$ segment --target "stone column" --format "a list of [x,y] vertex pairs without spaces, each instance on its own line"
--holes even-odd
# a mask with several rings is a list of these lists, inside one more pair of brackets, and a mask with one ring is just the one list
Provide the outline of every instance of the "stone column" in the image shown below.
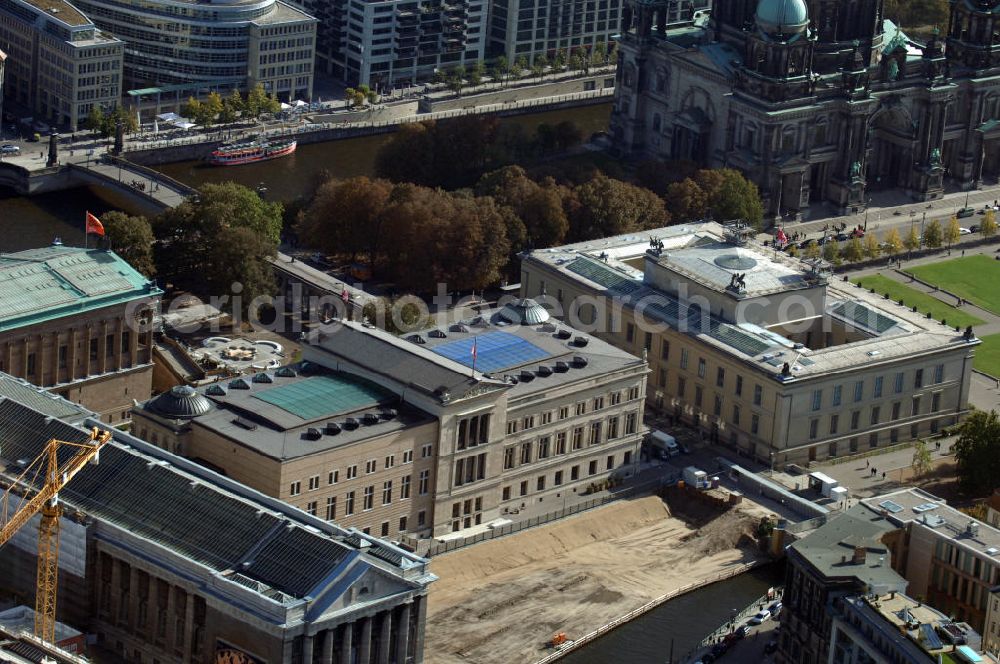
[[123,318],[117,318],[114,323],[114,337],[112,347],[112,357],[113,369],[117,370],[121,368],[121,335],[123,324]]
[[176,646],[176,594],[177,590],[173,585],[168,585],[167,595],[166,616],[166,642],[165,649],[169,652],[173,652]]
[[426,596],[421,596],[414,599],[414,607],[416,611],[416,622],[413,635],[415,656],[414,660],[414,664],[421,664],[423,661],[424,631],[426,619]]
[[377,659],[378,664],[389,664],[389,651],[392,623],[392,610],[385,610],[382,615],[380,629],[380,636]]
[[341,639],[340,660],[339,664],[352,664],[352,646],[354,622],[344,625],[342,638]]
[[[22,366],[21,377],[28,379],[28,356],[30,351],[29,348],[29,337],[25,336],[23,340],[23,351],[21,360]],[[36,358],[36,360],[36,370],[38,367]],[[35,379],[31,379],[31,382],[35,382]]]
[[130,568],[129,597],[129,624],[133,632],[137,632],[139,629],[138,610],[139,604],[139,571],[134,564]]
[[76,345],[77,337],[76,328],[70,327],[68,331],[67,358],[67,382],[72,382],[76,377],[75,366],[77,359]]
[[121,591],[121,574],[120,561],[112,557],[111,592],[111,623],[116,626],[119,620]]
[[101,375],[107,371],[107,346],[108,324],[108,320],[102,320],[100,328],[101,333],[99,340],[99,367]]
[[363,618],[362,626],[361,641],[359,645],[359,649],[358,664],[370,664],[371,657],[372,621],[372,616],[367,616]]
[[195,598],[193,594],[187,594],[186,598],[185,607],[184,636],[184,644],[182,657],[182,661],[186,663],[191,662],[191,655],[193,644],[193,625],[194,603]]
[[323,639],[321,657],[321,664],[333,664],[333,650],[335,634],[335,629],[327,629],[323,634]]
[[302,655],[301,660],[302,664],[312,664],[313,660],[313,653],[314,647],[313,636],[308,634],[304,634],[302,644]]
[[129,329],[129,347],[128,351],[129,355],[129,363],[130,367],[134,367],[137,363],[138,355],[138,345],[139,333],[138,329]]
[[12,341],[5,342],[3,358],[3,370],[16,376],[17,374],[12,364],[12,348],[13,344]]
[[397,639],[395,661],[399,664],[405,664],[406,662],[409,641],[410,619],[410,614],[411,604],[407,603],[401,607],[397,630],[398,634]]

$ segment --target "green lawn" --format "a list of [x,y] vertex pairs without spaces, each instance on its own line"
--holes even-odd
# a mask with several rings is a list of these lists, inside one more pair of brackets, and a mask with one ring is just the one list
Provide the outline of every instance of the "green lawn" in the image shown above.
[[929,312],[936,321],[946,319],[949,325],[962,327],[981,324],[985,321],[945,303],[926,293],[922,292],[881,275],[872,275],[853,280],[866,288],[874,288],[877,294],[883,295],[888,292],[893,301],[898,302],[901,298],[907,307],[916,306],[918,311],[925,314]]
[[936,285],[995,313],[1000,314],[1000,262],[987,255],[975,255],[917,267],[907,270],[924,281]]
[[980,337],[981,344],[975,348],[974,364],[974,368],[995,377],[1000,377],[1000,334],[994,334]]

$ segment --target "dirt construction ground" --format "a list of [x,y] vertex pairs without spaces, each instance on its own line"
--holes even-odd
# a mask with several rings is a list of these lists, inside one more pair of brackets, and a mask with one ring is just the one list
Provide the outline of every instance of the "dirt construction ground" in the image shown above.
[[[431,570],[441,578],[431,588],[424,659],[431,664],[516,664],[533,662],[546,654],[545,643],[555,632],[564,631],[570,639],[577,638],[674,589],[713,576],[730,567],[753,560],[757,554],[748,537],[765,511],[749,502],[719,515],[703,507],[679,506],[671,499],[674,509],[657,496],[622,501],[557,522],[431,559]],[[671,515],[683,513],[684,519]]]

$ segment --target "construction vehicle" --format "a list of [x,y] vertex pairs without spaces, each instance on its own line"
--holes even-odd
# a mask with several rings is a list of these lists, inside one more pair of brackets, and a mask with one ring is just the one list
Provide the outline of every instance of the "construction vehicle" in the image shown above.
[[[95,426],[86,441],[77,443],[53,439],[49,440],[41,454],[25,466],[23,472],[4,489],[0,503],[0,547],[5,544],[36,514],[40,514],[37,566],[34,636],[54,643],[58,573],[58,536],[62,508],[59,502],[59,492],[88,462],[98,462],[100,449],[111,437],[111,432],[101,432]],[[76,452],[60,466],[59,462],[60,450],[77,447]]]

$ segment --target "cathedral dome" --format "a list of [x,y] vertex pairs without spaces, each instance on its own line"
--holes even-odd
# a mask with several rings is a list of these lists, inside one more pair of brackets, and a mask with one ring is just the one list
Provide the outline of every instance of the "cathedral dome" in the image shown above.
[[757,26],[765,32],[769,34],[791,35],[803,32],[807,28],[809,23],[808,8],[803,0],[760,0],[756,10],[755,17]]

